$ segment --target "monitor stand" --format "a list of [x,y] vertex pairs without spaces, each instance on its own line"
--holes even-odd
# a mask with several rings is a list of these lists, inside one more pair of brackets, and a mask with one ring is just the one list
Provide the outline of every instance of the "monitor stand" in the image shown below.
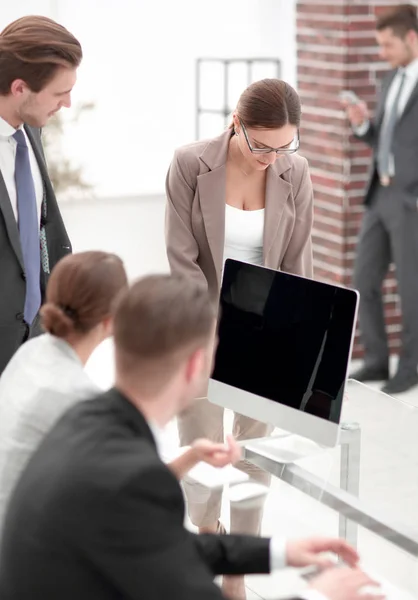
[[275,461],[279,463],[288,464],[296,461],[325,451],[327,449],[308,439],[298,435],[287,432],[279,432],[279,433],[269,437],[255,439],[245,443],[245,448],[267,458]]
[[[249,440],[242,443],[247,460],[252,456],[260,456],[277,464],[279,468],[277,476],[288,466],[299,459],[326,451],[326,448],[320,446],[312,441],[287,432],[280,432],[269,438],[261,438]],[[340,447],[340,488],[357,497],[359,496],[360,476],[361,430],[359,424],[354,422],[347,422],[340,425],[339,443]],[[356,547],[357,543],[357,526],[355,522],[348,519],[344,514],[339,513],[339,537],[343,538]],[[285,460],[292,457],[286,456],[285,452],[292,452],[292,444],[300,451],[297,459]],[[306,453],[308,447],[312,448],[310,454]],[[305,453],[300,453],[303,447]]]

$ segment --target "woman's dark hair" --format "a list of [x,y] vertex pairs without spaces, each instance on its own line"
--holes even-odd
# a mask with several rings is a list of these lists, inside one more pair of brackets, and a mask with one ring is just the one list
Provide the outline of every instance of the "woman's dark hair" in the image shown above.
[[292,86],[282,80],[276,79],[263,79],[252,84],[243,92],[238,102],[236,111],[238,116],[245,126],[249,128],[278,129],[289,123],[299,128],[301,117],[301,105],[299,96]]
[[0,95],[8,95],[13,81],[21,78],[35,94],[42,90],[54,77],[59,67],[77,68],[82,60],[82,51],[81,46],[77,39],[65,28],[49,18],[41,16],[25,16],[8,25],[0,34]]
[[46,331],[58,337],[64,338],[72,333],[87,333],[107,317],[111,315],[113,303],[121,290],[127,287],[127,275],[122,261],[117,255],[99,251],[89,251],[70,255],[59,261],[52,271],[46,290],[46,302],[41,309],[42,324]]

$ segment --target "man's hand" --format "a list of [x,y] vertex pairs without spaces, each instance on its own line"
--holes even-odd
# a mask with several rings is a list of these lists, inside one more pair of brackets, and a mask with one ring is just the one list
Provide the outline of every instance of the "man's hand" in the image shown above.
[[287,565],[294,567],[302,567],[314,565],[321,569],[335,566],[335,561],[323,555],[323,553],[333,553],[339,556],[344,562],[350,566],[354,566],[359,562],[359,557],[355,549],[341,539],[335,538],[328,538],[315,537],[306,539],[292,540],[288,540],[286,550]]
[[[384,600],[385,596],[381,594],[376,594],[380,585],[369,577],[369,576],[359,569],[355,569],[334,567],[326,570],[311,581],[308,589],[317,590],[329,600]],[[368,593],[364,588],[377,588]]]
[[223,467],[229,464],[234,464],[241,459],[241,448],[232,436],[227,436],[227,440],[225,444],[211,442],[210,440],[204,439],[197,439],[191,446],[197,462],[205,462],[215,467]]
[[347,116],[350,122],[353,127],[358,127],[362,125],[366,121],[370,119],[368,108],[365,102],[361,101],[361,102],[354,104],[343,102],[343,104],[346,110]]

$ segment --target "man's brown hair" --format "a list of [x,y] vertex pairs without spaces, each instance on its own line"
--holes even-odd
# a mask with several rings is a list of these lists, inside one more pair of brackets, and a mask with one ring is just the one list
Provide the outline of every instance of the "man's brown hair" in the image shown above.
[[377,20],[376,25],[377,32],[389,28],[393,30],[394,35],[403,39],[409,31],[413,30],[418,33],[418,28],[417,7],[410,4],[402,4],[404,5],[399,5],[388,10],[381,14]]
[[185,278],[173,275],[153,275],[141,279],[133,284],[131,288],[122,293],[116,304],[114,318],[114,337],[118,375],[129,378],[134,377],[144,392],[150,394],[157,393],[169,381],[185,359],[198,349],[207,345],[214,328],[215,312],[205,288]]
[[21,78],[33,92],[39,92],[52,80],[60,67],[77,68],[82,60],[82,51],[81,46],[77,39],[65,28],[49,18],[41,16],[25,16],[9,24],[0,34],[0,95],[9,95],[12,82]]

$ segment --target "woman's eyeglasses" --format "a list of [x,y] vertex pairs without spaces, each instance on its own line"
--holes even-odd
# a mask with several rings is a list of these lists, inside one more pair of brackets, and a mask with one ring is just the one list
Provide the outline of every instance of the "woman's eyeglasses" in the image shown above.
[[289,145],[280,148],[260,147],[254,147],[250,142],[248,134],[244,125],[240,119],[240,123],[249,149],[253,154],[268,154],[274,152],[277,154],[291,154],[296,152],[299,148],[300,144],[299,131],[297,133],[295,137]]

